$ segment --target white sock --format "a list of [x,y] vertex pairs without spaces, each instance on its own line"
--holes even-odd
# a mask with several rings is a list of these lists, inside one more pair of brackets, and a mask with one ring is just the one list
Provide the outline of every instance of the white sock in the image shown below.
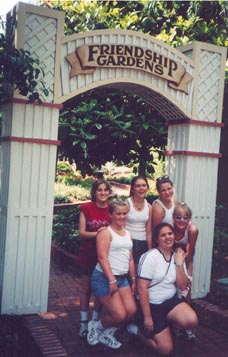
[[131,323],[127,325],[127,331],[132,334],[137,335],[138,331],[138,326],[135,324]]
[[81,321],[88,321],[88,311],[80,311],[81,319]]
[[94,320],[98,321],[99,319],[99,312],[95,310],[93,310],[92,316],[92,320]]

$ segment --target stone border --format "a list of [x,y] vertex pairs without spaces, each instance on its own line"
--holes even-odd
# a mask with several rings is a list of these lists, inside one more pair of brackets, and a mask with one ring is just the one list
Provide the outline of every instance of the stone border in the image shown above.
[[213,328],[222,333],[228,335],[228,310],[225,310],[218,306],[201,299],[194,299],[196,300],[192,300],[192,306],[196,312],[201,324],[205,325],[211,328]]

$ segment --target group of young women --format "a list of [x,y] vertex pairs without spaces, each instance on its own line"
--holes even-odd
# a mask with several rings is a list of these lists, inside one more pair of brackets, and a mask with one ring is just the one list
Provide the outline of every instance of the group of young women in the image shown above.
[[[174,197],[173,184],[168,176],[157,179],[156,186],[160,197],[150,205],[145,198],[149,188],[147,179],[138,175],[131,181],[130,197],[126,200],[113,200],[110,204],[108,200],[111,191],[109,183],[102,179],[95,182],[92,187],[91,194],[92,201],[81,206],[79,225],[79,233],[81,240],[80,250],[77,259],[82,275],[82,286],[80,300],[81,321],[79,335],[86,338],[90,345],[101,343],[111,348],[118,349],[122,343],[116,339],[115,332],[120,326],[140,338],[151,348],[164,355],[168,355],[174,349],[170,327],[172,326],[180,333],[188,332],[197,325],[197,316],[186,300],[191,286],[194,251],[199,229],[191,221],[192,212],[185,203],[178,203]],[[89,323],[88,313],[91,290],[95,298],[92,319]]]

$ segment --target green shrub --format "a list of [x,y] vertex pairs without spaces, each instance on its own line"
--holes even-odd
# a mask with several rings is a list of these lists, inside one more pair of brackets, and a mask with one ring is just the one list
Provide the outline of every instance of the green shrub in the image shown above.
[[151,192],[149,192],[146,197],[147,201],[151,204],[152,204],[154,200],[158,198],[158,195],[155,195]]
[[64,182],[56,182],[55,185],[54,203],[72,203],[76,201],[82,201],[89,200],[91,195],[90,192],[90,186],[89,188],[85,188],[80,185],[70,186],[64,184]]
[[65,183],[55,183],[54,203],[71,203],[72,201],[72,197],[69,190],[64,184]]
[[89,177],[83,178],[78,176],[72,175],[68,175],[70,176],[65,176],[64,181],[65,184],[69,186],[79,186],[88,190],[91,190],[92,185],[95,180],[93,177]]
[[109,176],[107,178],[108,180],[113,181],[124,184],[130,184],[131,182],[131,181],[135,175],[131,175],[127,177],[123,177]]
[[78,231],[79,225],[79,216],[80,212],[79,207],[72,209],[66,209],[61,211],[58,215],[54,216],[53,223],[52,240],[58,245],[68,251],[73,253],[77,253],[79,248],[80,242]]
[[228,209],[222,205],[218,205],[216,208],[215,222],[214,241],[214,249],[216,249],[221,255],[226,256],[228,255],[228,224],[227,226],[228,218]]
[[57,175],[66,174],[72,174],[74,173],[73,169],[69,163],[64,161],[58,161],[56,169],[57,173]]
[[227,272],[228,264],[227,259],[224,258],[228,256],[228,224],[227,226],[228,218],[228,208],[221,205],[218,205],[216,208],[215,222],[214,237],[213,254],[212,261],[212,275],[214,278],[223,277],[227,276]]

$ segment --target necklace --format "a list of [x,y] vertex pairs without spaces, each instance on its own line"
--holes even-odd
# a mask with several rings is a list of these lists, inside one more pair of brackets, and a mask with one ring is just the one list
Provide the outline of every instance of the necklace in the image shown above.
[[133,204],[135,208],[139,211],[140,211],[144,209],[144,200],[142,204],[143,205],[140,205],[136,204],[134,200],[132,199]]

